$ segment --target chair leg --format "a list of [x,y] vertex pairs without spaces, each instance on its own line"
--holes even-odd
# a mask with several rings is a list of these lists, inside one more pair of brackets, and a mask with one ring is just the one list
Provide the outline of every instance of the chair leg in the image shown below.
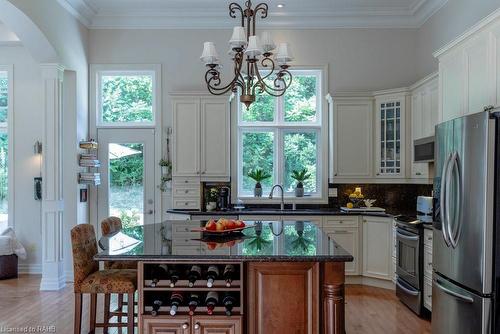
[[[120,293],[119,295],[118,293],[118,308],[117,308],[119,312],[123,312],[123,306],[124,304],[123,299],[124,295]],[[118,316],[117,317],[117,321],[118,323],[122,323],[122,316],[120,315]],[[118,329],[118,333],[121,334],[122,334],[122,327],[119,327]]]
[[75,300],[74,327],[74,334],[80,334],[81,332],[82,309],[82,294],[80,293],[75,293],[74,296]]
[[90,317],[89,315],[90,323],[90,327],[89,325],[90,332],[88,333],[93,334],[95,333],[96,323],[96,316],[97,298],[97,294],[93,293],[94,294],[90,294]]
[[108,334],[109,319],[110,319],[109,315],[110,311],[110,294],[105,294],[104,297],[104,313],[103,330],[103,334]]
[[128,321],[127,328],[127,334],[134,334],[134,293],[128,293],[127,296],[127,300],[128,304],[127,309],[127,323]]

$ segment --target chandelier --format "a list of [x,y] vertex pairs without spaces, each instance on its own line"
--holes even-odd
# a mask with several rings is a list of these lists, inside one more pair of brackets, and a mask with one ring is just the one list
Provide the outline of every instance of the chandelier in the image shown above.
[[214,95],[222,95],[229,91],[236,92],[240,90],[240,101],[248,107],[256,100],[256,93],[260,94],[265,93],[277,97],[282,96],[291,84],[292,76],[288,69],[288,64],[293,58],[288,43],[280,43],[273,60],[273,52],[276,46],[269,32],[263,32],[260,37],[256,35],[256,21],[258,14],[264,20],[268,14],[268,7],[267,3],[260,3],[252,9],[252,1],[247,0],[243,9],[238,3],[230,3],[229,8],[229,16],[234,19],[241,15],[241,25],[234,27],[232,36],[229,42],[230,49],[228,53],[234,63],[234,77],[227,85],[221,86],[221,79],[219,58],[214,42],[205,42],[203,52],[200,58],[208,68],[205,74],[205,79],[209,92]]

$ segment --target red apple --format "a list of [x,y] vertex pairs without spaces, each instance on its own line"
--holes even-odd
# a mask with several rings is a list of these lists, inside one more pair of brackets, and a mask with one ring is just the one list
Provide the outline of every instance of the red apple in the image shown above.
[[217,230],[216,229],[216,224],[214,220],[209,220],[205,226],[206,230],[211,231]]

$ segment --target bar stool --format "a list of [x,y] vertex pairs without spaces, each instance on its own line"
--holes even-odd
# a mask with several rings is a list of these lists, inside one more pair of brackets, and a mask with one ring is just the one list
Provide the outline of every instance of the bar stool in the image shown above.
[[83,294],[90,294],[90,333],[95,333],[95,327],[104,327],[104,333],[107,333],[109,327],[127,327],[127,333],[134,333],[134,307],[128,307],[126,315],[127,319],[127,323],[109,323],[109,316],[105,313],[109,313],[109,306],[104,310],[105,314],[103,323],[96,323],[97,294],[104,294],[105,298],[109,298],[111,293],[123,294],[127,294],[128,299],[133,306],[134,296],[137,286],[137,271],[128,269],[113,269],[99,270],[98,262],[94,261],[93,257],[97,254],[97,244],[95,232],[93,226],[89,224],[80,224],[71,229],[71,237],[73,258],[74,274],[75,311],[74,324],[74,334],[81,334],[82,304]]
[[[111,216],[102,220],[101,225],[101,229],[102,235],[106,235],[118,232],[122,229],[122,222],[120,218]],[[124,303],[124,294],[118,294],[117,309],[112,312],[107,311],[110,307],[110,295],[106,295],[104,300],[105,314],[110,320],[113,316],[117,316],[119,322],[121,322],[121,313],[123,313],[123,306],[128,305],[128,301]],[[135,262],[127,261],[104,261],[104,269],[130,269],[137,270],[137,265]]]

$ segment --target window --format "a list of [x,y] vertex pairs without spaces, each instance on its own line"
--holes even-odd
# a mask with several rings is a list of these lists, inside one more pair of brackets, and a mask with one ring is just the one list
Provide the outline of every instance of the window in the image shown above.
[[272,176],[261,182],[264,196],[268,194],[273,184],[280,184],[284,186],[286,196],[294,196],[296,181],[291,177],[292,171],[306,169],[311,176],[304,184],[305,197],[313,197],[317,199],[322,196],[323,182],[321,163],[323,159],[322,148],[327,146],[323,141],[323,125],[327,122],[323,120],[321,99],[322,93],[322,70],[291,70],[293,77],[292,85],[288,88],[284,96],[276,98],[266,94],[257,95],[256,100],[248,109],[243,104],[239,104],[238,111],[238,176],[238,197],[253,197],[253,190],[256,182],[247,175],[251,170],[262,169]]
[[97,87],[97,126],[130,126],[155,125],[156,98],[155,93],[156,79],[155,71],[117,70],[105,70],[97,72],[97,78],[98,82]]
[[11,115],[12,101],[12,91],[11,68],[4,66],[0,66],[0,230],[9,224],[9,178],[12,178],[9,174],[9,130],[8,119]]

